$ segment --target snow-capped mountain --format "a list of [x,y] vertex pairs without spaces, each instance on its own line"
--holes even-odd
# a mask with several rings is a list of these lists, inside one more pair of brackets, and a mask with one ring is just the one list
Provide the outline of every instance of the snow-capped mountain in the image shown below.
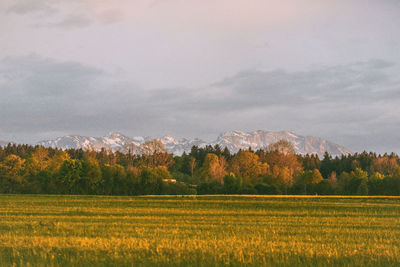
[[278,142],[280,140],[285,140],[291,142],[293,145],[297,154],[318,154],[321,158],[326,151],[334,156],[339,156],[343,154],[351,154],[350,151],[343,147],[323,139],[317,137],[296,135],[297,134],[286,131],[277,132],[263,131],[260,130],[248,133],[237,131],[233,131],[222,134],[217,139],[216,143],[222,147],[228,147],[229,151],[235,152],[241,149],[247,149],[250,147],[254,150],[266,148],[271,144]]
[[174,138],[170,136],[165,136],[160,139],[163,144],[168,152],[173,154],[176,155],[182,155],[184,151],[185,152],[188,153],[190,152],[192,147],[195,146],[201,147],[205,147],[208,143],[200,139],[196,138],[192,140],[187,139],[185,138],[181,139],[178,141]]
[[222,148],[227,147],[232,153],[236,153],[240,149],[247,149],[250,147],[254,150],[266,148],[269,145],[280,140],[286,140],[292,143],[295,149],[297,154],[318,154],[321,158],[326,151],[334,156],[339,156],[343,154],[350,154],[351,152],[343,147],[323,139],[317,137],[307,136],[303,136],[293,133],[285,131],[278,132],[260,131],[249,132],[233,131],[224,133],[218,136],[217,140],[211,142],[207,142],[200,139],[184,139],[177,140],[173,137],[169,136],[164,136],[158,139],[153,139],[149,137],[128,137],[120,133],[111,133],[107,136],[103,137],[88,137],[71,135],[57,138],[56,140],[42,141],[37,144],[47,147],[59,148],[63,149],[76,148],[100,150],[102,148],[109,149],[126,153],[130,150],[132,153],[141,154],[150,150],[148,142],[152,140],[159,140],[164,146],[166,151],[175,155],[180,155],[184,152],[189,153],[193,145],[204,148],[207,144],[213,146],[217,144]]
[[58,139],[37,142],[39,146],[40,145],[46,147],[58,148],[63,149],[93,149],[97,151],[101,150],[102,148],[109,149],[113,151],[117,151],[126,152],[130,149],[135,152],[145,143],[145,138],[141,137],[128,137],[120,133],[114,132],[107,136],[101,137],[90,137],[75,135],[70,135],[57,138]]

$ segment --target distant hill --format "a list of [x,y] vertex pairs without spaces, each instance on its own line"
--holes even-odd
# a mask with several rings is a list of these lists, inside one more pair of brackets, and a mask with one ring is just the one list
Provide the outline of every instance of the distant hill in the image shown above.
[[[333,156],[340,156],[343,154],[352,154],[349,150],[341,146],[321,138],[309,136],[303,136],[287,131],[275,132],[258,130],[253,132],[231,131],[220,134],[216,140],[212,142],[207,142],[198,138],[192,139],[182,139],[178,140],[171,136],[165,136],[158,138],[164,145],[168,152],[176,155],[180,155],[184,152],[189,153],[193,145],[201,147],[208,145],[213,146],[217,144],[223,148],[227,147],[232,153],[236,153],[240,149],[247,149],[250,147],[254,150],[266,148],[267,146],[280,140],[286,140],[292,143],[297,154],[318,154],[321,158],[326,151]],[[104,148],[125,153],[130,150],[134,153],[140,154],[146,141],[154,140],[155,138],[138,136],[136,137],[129,137],[115,132],[103,137],[90,137],[74,135],[63,136],[56,139],[38,142],[41,146],[65,149],[73,148],[78,149],[80,148],[85,149],[91,148],[97,150]]]

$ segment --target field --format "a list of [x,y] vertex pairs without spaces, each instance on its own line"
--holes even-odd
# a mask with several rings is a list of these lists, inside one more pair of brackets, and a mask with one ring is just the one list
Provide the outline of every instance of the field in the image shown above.
[[400,198],[391,197],[332,197],[198,196],[156,196],[134,197],[22,195],[0,195],[0,266],[156,266],[218,266],[222,265],[241,266],[400,266]]

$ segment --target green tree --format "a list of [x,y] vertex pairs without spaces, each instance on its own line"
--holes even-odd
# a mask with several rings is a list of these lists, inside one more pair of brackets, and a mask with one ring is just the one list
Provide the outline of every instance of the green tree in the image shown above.
[[76,159],[69,159],[64,161],[60,168],[58,175],[58,179],[59,189],[61,193],[68,194],[82,194],[83,192],[80,186],[81,179],[83,167],[82,160]]
[[297,179],[297,184],[305,186],[304,187],[304,193],[307,194],[307,186],[310,186],[315,185],[322,181],[323,179],[322,175],[321,174],[318,169],[313,169],[315,170],[310,170],[304,171],[302,175],[301,174],[298,180]]
[[103,193],[107,195],[124,195],[128,194],[127,181],[127,176],[124,167],[118,164],[111,165],[109,164],[105,164],[102,168],[103,184],[102,189],[103,187]]
[[368,181],[368,173],[359,168],[357,168],[349,174],[350,173],[344,172],[342,173],[339,178],[339,186],[341,193],[345,194],[349,194],[353,195],[358,194],[363,194],[367,193],[368,190],[365,189],[366,186]]
[[[333,160],[331,155],[327,152],[326,153],[325,151],[324,156],[321,162],[320,171],[323,177],[327,178],[333,171],[335,171],[333,164]],[[342,173],[340,172],[339,172],[337,173]]]
[[16,193],[20,190],[22,185],[24,184],[25,180],[23,176],[23,168],[24,160],[17,155],[11,154],[6,157],[0,165],[0,181],[1,191],[5,193]]
[[227,194],[237,194],[240,192],[241,186],[241,177],[236,177],[234,173],[230,173],[226,175],[225,175],[223,179],[224,179],[224,193]]
[[385,193],[384,182],[385,176],[382,174],[378,172],[376,172],[370,176],[368,182],[369,193],[372,195],[386,194]]
[[81,188],[82,186],[82,191],[86,194],[94,194],[99,193],[101,192],[99,187],[103,180],[102,179],[102,174],[100,166],[98,162],[95,157],[91,157],[93,158],[87,158],[82,161],[82,174],[80,184]]
[[159,167],[152,168],[146,167],[142,167],[141,172],[140,182],[141,194],[161,194],[163,190],[163,179],[170,180],[172,179],[172,177],[168,170],[165,166],[157,166]]

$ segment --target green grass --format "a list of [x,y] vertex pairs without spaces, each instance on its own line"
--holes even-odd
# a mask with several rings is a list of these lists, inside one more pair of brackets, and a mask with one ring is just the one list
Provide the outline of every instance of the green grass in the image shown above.
[[275,196],[271,197],[257,196],[163,196],[131,197],[79,196],[22,195],[0,195],[0,266],[156,266],[214,266],[218,265],[247,266],[400,266],[400,197],[327,197]]

